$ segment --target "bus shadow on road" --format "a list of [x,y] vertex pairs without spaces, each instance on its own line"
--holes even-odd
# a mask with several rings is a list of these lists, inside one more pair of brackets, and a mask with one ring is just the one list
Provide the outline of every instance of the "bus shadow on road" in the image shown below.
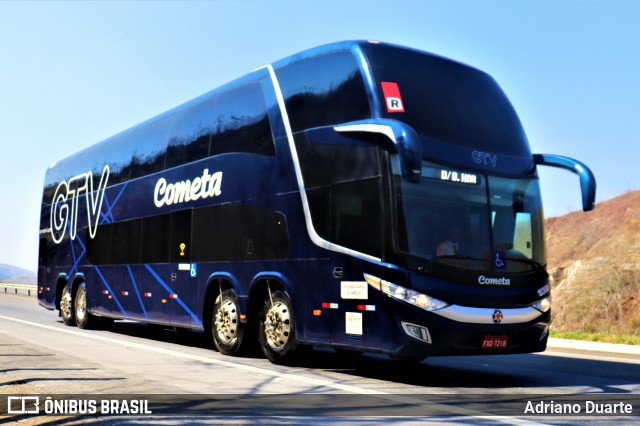
[[[553,387],[589,388],[605,392],[626,392],[621,387],[640,383],[640,364],[594,359],[586,359],[560,355],[549,356],[537,354],[453,357],[432,357],[421,362],[399,361],[391,359],[385,355],[369,353],[361,354],[343,351],[337,352],[328,348],[316,348],[299,360],[293,367],[313,370],[321,374],[341,373],[364,379],[370,379],[414,386],[448,389],[458,388],[477,389],[522,388],[531,390]],[[210,338],[201,332],[129,321],[118,321],[106,328],[113,333],[183,346],[206,349],[216,353]],[[257,349],[238,358],[261,359],[265,358]]]

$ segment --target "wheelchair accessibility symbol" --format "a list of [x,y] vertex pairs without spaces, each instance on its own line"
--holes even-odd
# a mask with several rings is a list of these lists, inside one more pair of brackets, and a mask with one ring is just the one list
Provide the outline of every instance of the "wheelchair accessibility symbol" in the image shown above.
[[506,267],[506,253],[501,251],[497,251],[496,253],[495,251],[494,265],[496,269],[505,269]]
[[196,278],[197,276],[197,264],[193,263],[192,263],[190,267],[190,275],[192,278]]

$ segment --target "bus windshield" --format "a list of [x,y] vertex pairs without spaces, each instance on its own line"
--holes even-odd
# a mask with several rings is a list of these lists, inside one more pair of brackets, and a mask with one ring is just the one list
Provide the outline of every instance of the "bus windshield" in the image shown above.
[[399,247],[400,251],[425,260],[467,270],[500,273],[519,273],[541,269],[547,263],[543,235],[543,214],[538,181],[537,177],[507,178],[462,171],[423,161],[421,181],[417,184],[400,178],[396,179]]

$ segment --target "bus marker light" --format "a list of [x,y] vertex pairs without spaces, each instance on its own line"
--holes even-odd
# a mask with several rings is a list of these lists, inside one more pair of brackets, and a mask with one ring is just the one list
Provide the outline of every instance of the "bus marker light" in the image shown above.
[[322,314],[322,310],[320,309],[315,309],[317,310],[313,310],[313,315],[316,316],[321,316]]
[[374,311],[376,310],[375,305],[357,305],[357,310],[360,311]]
[[143,295],[144,297],[148,297],[148,298],[152,297],[152,293],[150,292],[144,292]]
[[108,299],[111,300],[113,297],[110,295],[108,295]]
[[109,291],[107,290],[103,290],[102,293],[104,295],[109,295]]
[[240,320],[242,321],[246,321],[247,317],[246,314],[240,314]]
[[169,297],[171,299],[177,299],[178,297],[178,295],[176,294],[170,294]]
[[122,291],[122,296],[127,296],[129,295],[128,291]]
[[166,304],[167,303],[167,299],[163,299],[161,300],[162,304]]
[[322,302],[322,308],[325,309],[339,309],[339,304],[337,303]]

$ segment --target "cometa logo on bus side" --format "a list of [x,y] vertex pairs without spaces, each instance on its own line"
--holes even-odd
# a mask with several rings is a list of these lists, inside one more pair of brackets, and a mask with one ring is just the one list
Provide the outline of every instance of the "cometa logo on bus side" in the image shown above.
[[156,207],[160,208],[166,205],[173,205],[185,202],[194,201],[203,198],[213,197],[221,195],[221,190],[222,172],[217,172],[210,176],[208,169],[204,169],[202,176],[189,180],[181,181],[173,183],[168,183],[164,177],[157,180],[154,191],[154,202]]

